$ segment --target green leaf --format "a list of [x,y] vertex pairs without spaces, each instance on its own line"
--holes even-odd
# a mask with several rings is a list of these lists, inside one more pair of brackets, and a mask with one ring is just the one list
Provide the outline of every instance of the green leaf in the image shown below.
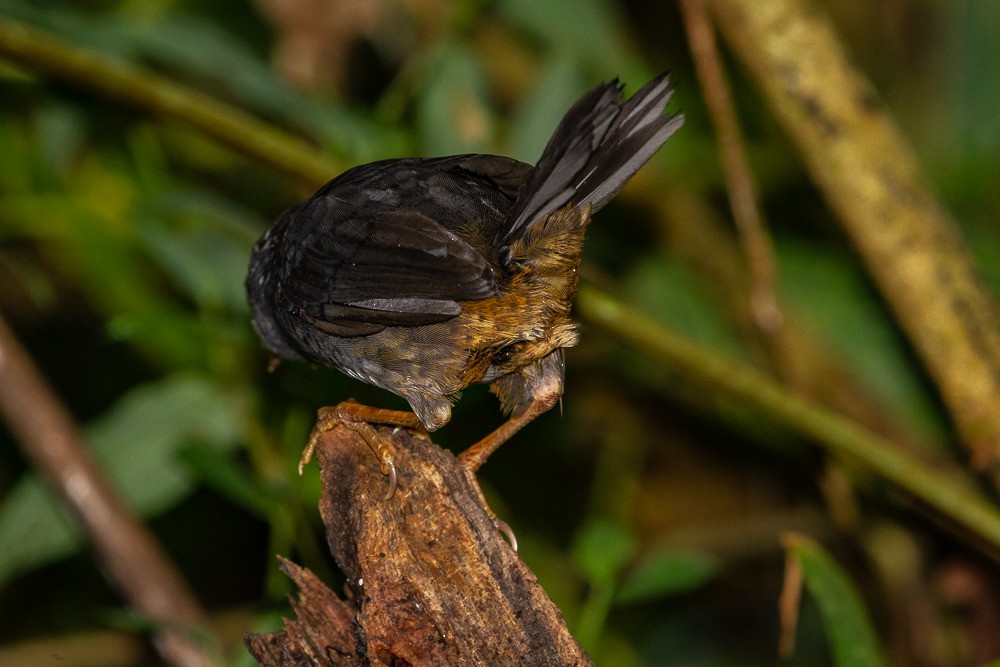
[[79,109],[61,104],[51,104],[41,108],[35,118],[38,147],[46,172],[66,173],[84,145],[85,121]]
[[276,493],[264,487],[259,479],[237,464],[236,460],[218,449],[192,444],[181,449],[178,453],[181,459],[191,472],[193,477],[203,484],[210,487],[223,496],[264,520],[270,519],[281,506],[281,502]]
[[505,154],[531,164],[536,162],[563,115],[586,89],[586,81],[570,58],[557,55],[547,64],[535,83],[534,88],[511,118],[511,129]]
[[336,153],[361,162],[400,153],[407,142],[401,129],[370,121],[364,114],[322,103],[298,93],[283,84],[270,66],[230,32],[173,8],[163,11],[157,8],[136,17],[135,12],[143,3],[130,3],[120,12],[111,11],[88,13],[69,6],[38,8],[37,3],[14,0],[1,0],[0,9],[4,14],[44,28],[68,39],[110,55],[148,67],[151,62],[156,68],[170,70],[176,78],[190,78],[217,97],[232,99],[237,105],[264,116],[278,119],[297,129],[303,129]]
[[[33,165],[39,159],[33,150],[32,138],[19,121],[7,115],[0,124],[0,202],[4,208],[13,193],[19,193],[30,190],[33,185],[34,175]],[[0,231],[6,237],[9,216],[3,212],[4,226]],[[2,84],[8,86],[7,81]]]
[[735,359],[748,359],[745,348],[703,283],[702,279],[678,264],[662,256],[652,256],[634,263],[623,284],[628,300],[657,320],[666,324],[683,335],[703,343]]
[[582,574],[592,585],[600,587],[611,585],[635,553],[637,548],[637,540],[629,531],[618,523],[606,519],[598,518],[585,523],[576,536],[572,549],[573,560]]
[[541,39],[551,48],[558,52],[571,55],[575,60],[585,62],[596,70],[616,74],[631,75],[633,69],[628,61],[634,50],[628,46],[621,18],[612,4],[601,0],[547,0],[541,3],[534,0],[502,0],[498,5],[499,12],[507,20]]
[[820,545],[802,535],[791,535],[786,538],[785,543],[789,554],[801,568],[806,588],[817,602],[833,653],[834,664],[840,667],[880,667],[886,664],[880,644],[868,613],[856,588],[846,573]]
[[161,266],[178,286],[200,306],[224,310],[245,315],[247,307],[244,285],[251,240],[244,238],[234,229],[226,229],[225,218],[236,213],[223,200],[183,191],[171,191],[157,197],[135,213],[139,236],[147,248],[150,259]]
[[[128,505],[144,516],[154,515],[174,505],[191,491],[194,484],[186,466],[179,460],[178,450],[193,442],[222,451],[234,449],[239,442],[242,402],[201,377],[174,376],[132,390],[121,398],[106,414],[85,429],[85,438],[99,464]],[[0,505],[0,585],[16,574],[72,553],[79,547],[81,534],[68,519],[61,505],[36,475],[27,473]]]
[[822,334],[856,375],[865,379],[866,384],[896,416],[899,424],[907,425],[914,430],[915,440],[945,442],[947,438],[933,397],[929,395],[920,370],[914,365],[904,340],[858,266],[844,253],[834,252],[828,247],[787,240],[777,244],[781,297],[788,312],[808,327]]
[[[122,29],[130,44],[141,56],[200,80],[201,85],[218,95],[235,98],[236,103],[263,116],[277,118],[296,128],[303,128],[337,154],[359,161],[367,161],[382,157],[406,144],[401,130],[374,122],[361,113],[319,102],[288,87],[279,79],[271,65],[263,61],[244,44],[217,26],[208,24],[194,16],[174,10],[153,21],[141,23],[124,19]],[[108,17],[103,17],[91,29],[102,30]]]
[[474,152],[491,152],[493,135],[493,116],[489,105],[485,74],[478,59],[464,48],[452,47],[442,52],[428,69],[426,84],[419,94],[416,112],[417,124],[425,155],[444,155]]
[[653,552],[645,558],[629,573],[618,589],[615,601],[619,604],[630,604],[687,592],[698,588],[714,577],[718,569],[716,561],[710,555],[666,550]]

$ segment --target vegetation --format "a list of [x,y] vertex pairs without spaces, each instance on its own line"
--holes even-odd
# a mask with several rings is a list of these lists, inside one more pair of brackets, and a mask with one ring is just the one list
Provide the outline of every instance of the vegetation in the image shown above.
[[[822,3],[810,19],[835,32],[874,92],[864,101],[899,129],[900,156],[879,144],[887,163],[910,174],[908,141],[924,174],[906,195],[934,210],[934,223],[963,240],[938,244],[957,276],[974,263],[985,281],[968,286],[925,271],[894,287],[897,266],[874,260],[858,220],[875,205],[837,179],[838,152],[817,142],[782,103],[783,80],[747,54],[754,36],[734,19],[737,0],[656,3],[639,0],[352,1],[88,2],[0,0],[0,311],[82,427],[87,444],[128,504],[145,518],[214,620],[213,654],[242,665],[241,630],[277,629],[292,587],[276,566],[278,553],[308,567],[339,589],[316,510],[319,480],[313,467],[300,480],[295,468],[317,407],[352,397],[370,405],[403,408],[402,400],[320,368],[288,362],[272,374],[252,328],[242,286],[251,244],[283,209],[351,165],[388,157],[491,151],[533,162],[561,114],[589,85],[618,76],[630,92],[663,69],[671,69],[687,124],[590,227],[578,310],[583,342],[567,354],[567,392],[561,409],[539,419],[495,455],[479,474],[493,508],[516,532],[523,556],[599,665],[980,665],[1000,658],[996,441],[988,433],[998,397],[953,398],[1000,367],[1000,349],[990,349],[1000,274],[1000,202],[991,188],[1000,176],[997,37],[1000,13],[991,3]],[[72,664],[143,664],[155,658],[140,640],[149,620],[127,609],[74,522],[6,431],[0,445],[0,662],[58,654]],[[502,420],[495,399],[479,386],[466,392],[436,442],[458,452]],[[975,305],[947,336],[983,342],[985,362],[939,361],[921,331],[946,329],[921,309],[943,299]],[[701,4],[711,7],[728,83],[713,76]],[[769,0],[758,7],[799,7],[790,0]],[[873,164],[862,146],[854,172]],[[962,403],[985,408],[982,423]]]

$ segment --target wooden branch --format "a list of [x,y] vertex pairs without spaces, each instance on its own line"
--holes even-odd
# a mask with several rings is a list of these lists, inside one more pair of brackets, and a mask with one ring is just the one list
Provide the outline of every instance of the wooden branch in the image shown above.
[[243,638],[250,652],[261,665],[304,665],[304,657],[313,665],[360,665],[366,663],[356,640],[356,629],[353,624],[354,611],[349,603],[341,599],[321,582],[312,572],[279,556],[280,567],[295,583],[300,592],[298,601],[291,600],[295,620],[285,620],[285,627],[280,631],[266,635],[249,633]]
[[711,6],[730,45],[754,77],[766,99],[801,154],[813,178],[835,212],[935,382],[977,469],[991,471],[995,486],[1000,487],[1000,332],[1000,310],[960,238],[953,220],[936,199],[919,168],[912,150],[869,82],[853,67],[829,19],[808,0],[712,0]]
[[440,665],[465,664],[504,665],[588,665],[593,664],[565,627],[563,617],[495,526],[474,478],[452,455],[425,438],[383,428],[378,431],[392,442],[399,485],[391,499],[384,499],[387,482],[372,451],[357,433],[340,425],[321,437],[317,452],[324,487],[320,507],[331,551],[347,579],[347,600],[339,600],[310,573],[288,563],[282,566],[300,588],[299,601],[293,605],[296,618],[275,634],[246,636],[246,645],[263,665],[291,665],[304,657],[318,665],[389,664]]
[[210,651],[195,638],[206,625],[206,615],[187,583],[152,534],[112,487],[85,445],[79,429],[66,407],[59,399],[4,320],[0,316],[0,412],[25,455],[74,515],[107,575],[133,609],[155,623],[154,643],[161,655],[169,664],[190,667],[201,667],[213,663]]

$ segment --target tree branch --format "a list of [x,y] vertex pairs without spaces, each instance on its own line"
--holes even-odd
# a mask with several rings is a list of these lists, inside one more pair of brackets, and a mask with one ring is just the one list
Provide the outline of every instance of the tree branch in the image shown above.
[[201,642],[194,640],[199,632],[205,640],[205,614],[184,580],[152,535],[116,494],[91,456],[73,419],[42,376],[4,321],[0,319],[0,411],[27,457],[77,517],[102,565],[133,609],[156,623],[155,644],[165,660],[172,664],[196,667],[212,663]]
[[853,68],[829,20],[804,0],[712,0],[716,16],[731,45],[757,81],[773,111],[799,149],[812,176],[834,210],[934,380],[977,469],[991,469],[996,487],[1000,487],[1000,330],[1000,312],[958,234],[953,221],[932,194],[907,143],[871,85]]

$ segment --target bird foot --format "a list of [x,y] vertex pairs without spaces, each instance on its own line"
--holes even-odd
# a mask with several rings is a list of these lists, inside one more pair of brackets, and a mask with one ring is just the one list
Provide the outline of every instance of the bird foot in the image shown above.
[[300,477],[315,452],[320,437],[338,425],[342,425],[358,433],[365,441],[379,460],[381,473],[389,478],[389,487],[384,500],[391,500],[397,487],[397,475],[394,456],[388,439],[378,433],[371,424],[387,424],[414,430],[426,438],[426,431],[415,414],[408,412],[375,408],[359,404],[351,399],[335,406],[320,408],[317,413],[317,419],[298,464],[298,470]]

